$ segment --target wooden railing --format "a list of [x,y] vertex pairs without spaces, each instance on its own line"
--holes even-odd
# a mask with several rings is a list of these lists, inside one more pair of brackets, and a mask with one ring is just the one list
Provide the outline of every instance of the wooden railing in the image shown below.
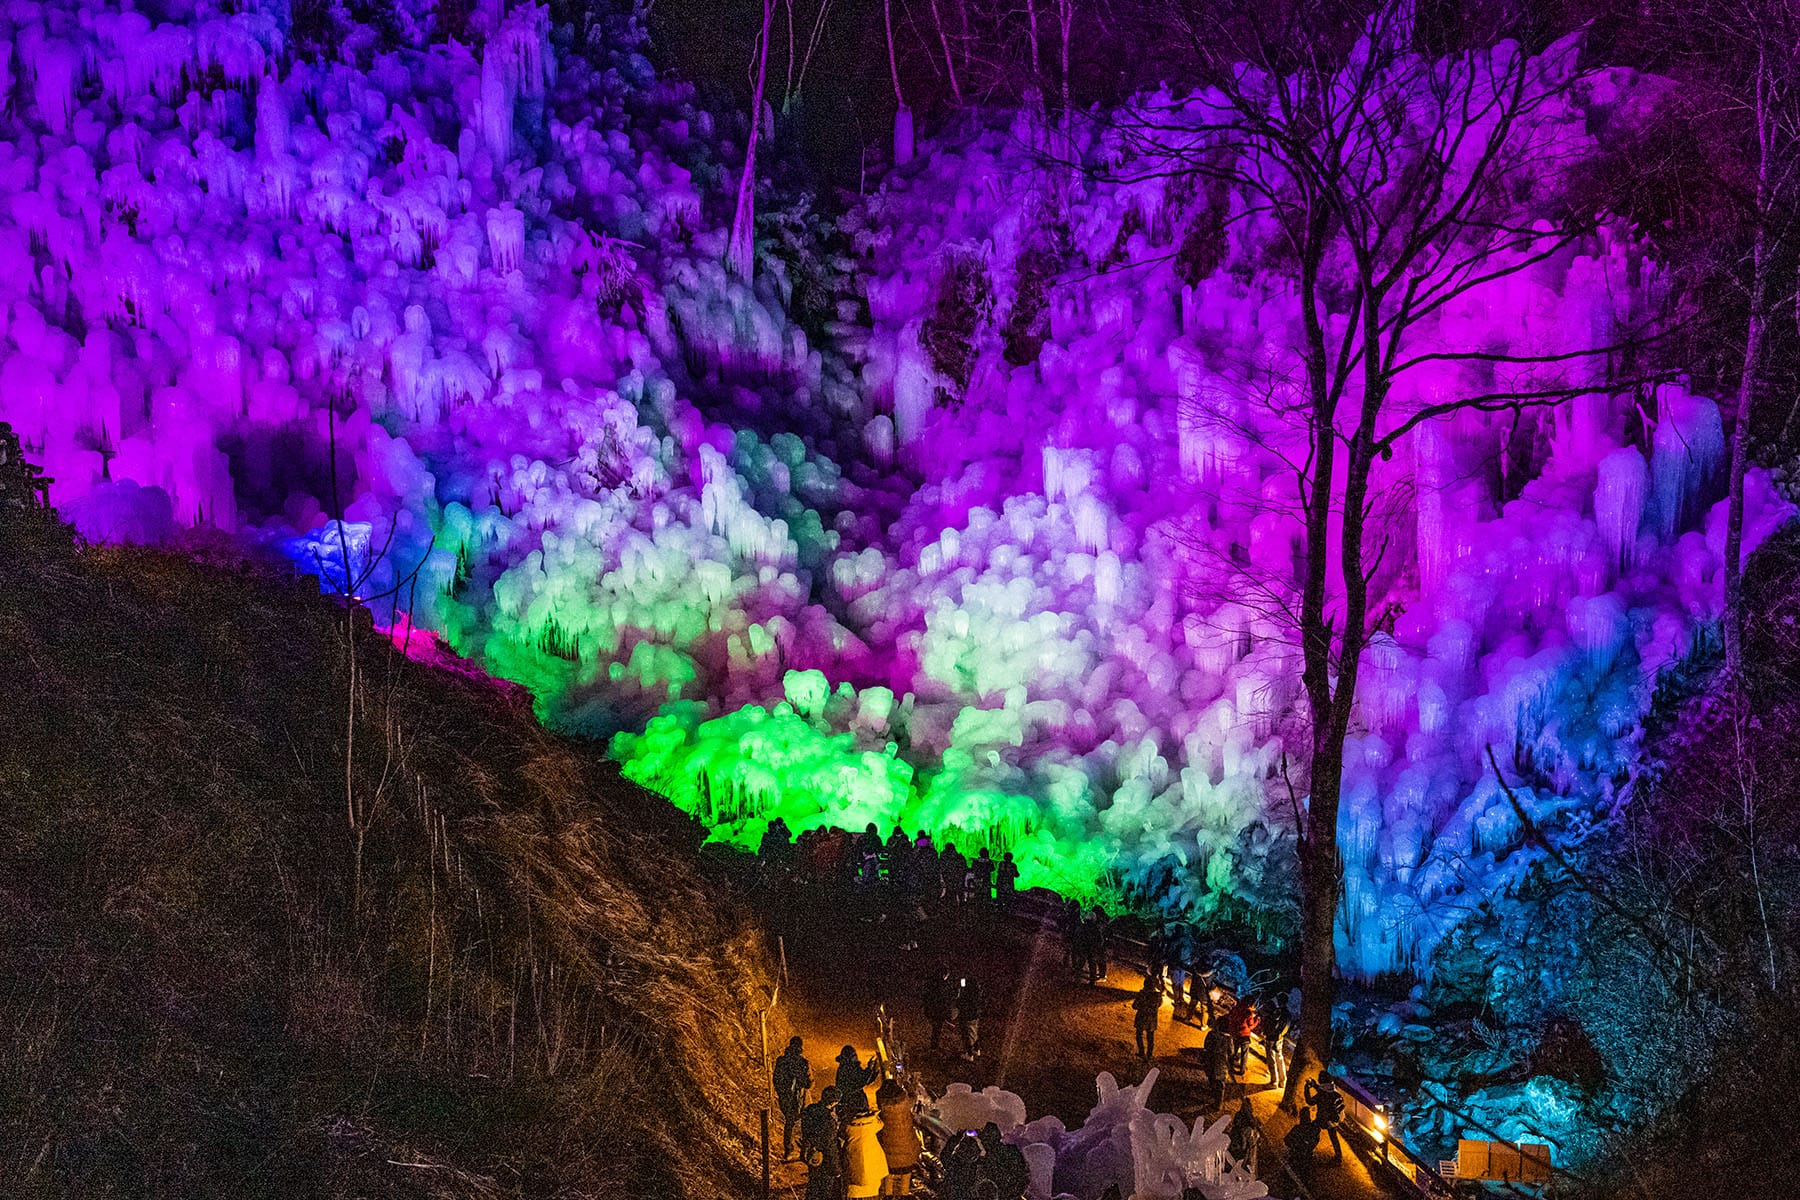
[[1435,1164],[1428,1163],[1395,1137],[1385,1106],[1355,1080],[1345,1075],[1333,1073],[1344,1102],[1344,1116],[1340,1129],[1361,1140],[1370,1155],[1372,1170],[1384,1170],[1409,1193],[1419,1197],[1449,1195],[1449,1190]]

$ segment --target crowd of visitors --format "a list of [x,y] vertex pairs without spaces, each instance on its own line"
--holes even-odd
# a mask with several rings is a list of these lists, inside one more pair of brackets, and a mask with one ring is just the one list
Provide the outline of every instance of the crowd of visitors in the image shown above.
[[[984,845],[970,858],[950,840],[939,847],[925,830],[912,835],[897,827],[884,839],[873,823],[860,834],[836,827],[813,827],[795,838],[782,818],[768,825],[759,845],[758,868],[764,884],[777,892],[794,887],[826,891],[854,905],[870,919],[888,925],[900,950],[917,950],[927,922],[947,920],[954,926],[968,913],[1004,913],[1017,905],[1019,871],[1010,851],[997,857]],[[1277,1046],[1292,1021],[1288,1008],[1232,979],[1220,987],[1220,959],[1237,960],[1184,923],[1171,922],[1150,928],[1142,944],[1146,983],[1131,999],[1138,1057],[1154,1059],[1157,1023],[1165,1000],[1172,1005],[1174,1019],[1223,1036],[1206,1039],[1204,1054],[1210,1067],[1223,1049],[1222,1068],[1211,1074],[1211,1087],[1222,1095],[1226,1081],[1245,1077],[1249,1053],[1259,1034]],[[970,1062],[980,1057],[981,983],[943,967],[927,973],[921,999],[932,1051],[951,1049]],[[1113,922],[1104,909],[1063,900],[1055,918],[1063,941],[1063,965],[1091,985],[1105,984],[1115,952]],[[1281,1056],[1270,1054],[1270,1067],[1281,1085]]]
[[[1018,869],[1010,852],[996,858],[985,845],[968,857],[954,843],[896,829],[885,839],[873,824],[859,834],[836,828],[812,828],[796,839],[781,820],[772,821],[759,847],[757,870],[774,895],[796,888],[843,905],[865,920],[886,925],[900,950],[917,950],[928,921],[966,932],[969,914],[1004,913],[1018,903]],[[1201,1101],[1215,1115],[1227,1112],[1227,1083],[1247,1078],[1250,1057],[1260,1038],[1274,1087],[1286,1082],[1280,1046],[1297,1013],[1297,989],[1279,1001],[1273,989],[1250,980],[1239,956],[1204,939],[1194,926],[1173,922],[1147,928],[1133,920],[1123,952],[1144,964],[1143,982],[1128,996],[1138,1058],[1152,1061],[1165,1002],[1173,1005],[1173,1019],[1199,1028],[1205,1077]],[[838,1054],[834,1078],[810,1104],[811,1073],[797,1037],[775,1065],[773,1083],[783,1120],[782,1155],[791,1157],[798,1128],[798,1153],[808,1167],[808,1200],[910,1194],[921,1163],[921,1139],[912,1119],[916,1097],[848,1045]],[[1017,1200],[1025,1189],[1024,1159],[993,1127],[956,1134],[932,1157],[934,1195],[952,1200]],[[914,979],[932,1054],[946,1053],[971,1064],[982,1058],[983,987],[973,970],[939,962]],[[1065,899],[1054,912],[1064,968],[1091,985],[1105,984],[1120,946],[1113,921],[1104,910]],[[1341,1159],[1337,1127],[1344,1104],[1327,1077],[1323,1087],[1309,1083],[1300,1123],[1281,1140],[1298,1167],[1310,1165],[1320,1137],[1329,1135]],[[1231,1154],[1253,1169],[1264,1133],[1246,1098],[1238,1104],[1230,1122]],[[953,964],[961,955],[952,948],[944,952]],[[867,1092],[880,1082],[872,1107]]]
[[[940,849],[925,830],[911,836],[898,827],[884,840],[872,822],[860,835],[834,826],[805,830],[796,840],[782,818],[773,819],[759,844],[758,860],[766,882],[774,885],[797,884],[854,889],[893,901],[886,910],[903,921],[922,921],[940,912],[958,913],[974,909],[1005,912],[1016,902],[1019,869],[1010,850],[995,858],[985,845],[971,858],[948,840]],[[903,948],[917,948],[914,937],[902,943]]]
[[[837,1056],[835,1077],[809,1104],[811,1074],[801,1037],[795,1036],[774,1066],[772,1082],[783,1119],[783,1160],[795,1158],[794,1129],[799,1128],[798,1156],[807,1169],[807,1200],[844,1200],[848,1197],[911,1194],[913,1176],[921,1160],[922,1145],[913,1122],[914,1098],[892,1078],[885,1078],[876,1057],[864,1062],[853,1046],[845,1045]],[[873,1108],[866,1089],[879,1081]]]
[[[783,1160],[795,1157],[794,1129],[799,1128],[798,1157],[807,1166],[807,1200],[852,1200],[859,1196],[902,1196],[912,1194],[916,1175],[924,1159],[923,1144],[914,1121],[914,1098],[894,1078],[882,1078],[877,1060],[862,1062],[854,1047],[845,1046],[838,1056],[835,1082],[822,1088],[817,1099],[807,1104],[811,1080],[801,1037],[794,1037],[775,1065],[772,1080],[784,1121]],[[958,1134],[940,1149],[934,1194],[942,1200],[1022,1200],[1030,1177],[1022,1151],[1002,1141],[998,1126],[990,1121],[981,1131]],[[866,1089],[880,1079],[871,1108]]]

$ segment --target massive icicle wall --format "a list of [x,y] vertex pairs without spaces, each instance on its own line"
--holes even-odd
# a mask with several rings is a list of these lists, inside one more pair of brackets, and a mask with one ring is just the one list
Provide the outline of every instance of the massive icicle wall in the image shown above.
[[[630,772],[744,841],[777,812],[794,824],[900,822],[1015,850],[1032,880],[1087,892],[1112,869],[1195,909],[1285,901],[1282,802],[1270,775],[1297,746],[1292,645],[1258,592],[1293,554],[1276,427],[1258,429],[1257,390],[1293,344],[1291,290],[1255,221],[1216,221],[1242,198],[1153,183],[1107,186],[1034,172],[1030,128],[986,130],[925,155],[856,216],[872,332],[844,306],[840,353],[818,351],[780,312],[788,281],[772,257],[753,290],[723,275],[718,136],[681,89],[657,82],[621,24],[577,47],[534,6],[482,6],[465,47],[386,50],[372,30],[351,30],[342,65],[292,63],[280,6],[164,5],[162,22],[93,5],[11,4],[0,27],[23,101],[0,121],[0,409],[56,475],[55,500],[89,535],[153,540],[198,523],[276,548],[329,579],[350,564],[374,595],[422,563],[412,616],[497,673],[530,684],[551,719],[598,732],[650,726],[615,743]],[[1415,960],[1474,901],[1502,890],[1530,860],[1507,808],[1480,779],[1485,744],[1530,759],[1532,804],[1572,836],[1603,814],[1659,669],[1719,607],[1718,410],[1670,387],[1642,432],[1625,406],[1586,401],[1548,421],[1470,416],[1424,425],[1384,477],[1394,557],[1381,585],[1392,631],[1372,647],[1346,791],[1346,962],[1370,972]],[[1622,239],[1600,238],[1446,317],[1446,333],[1509,346],[1563,346],[1653,300],[1656,274]],[[821,413],[854,430],[837,462],[795,434],[757,435],[701,413]],[[1601,88],[1548,116],[1546,134],[1576,145],[1603,128],[1617,96]],[[1759,477],[1751,496],[1755,537],[1779,514]]]
[[428,44],[428,28],[403,30],[396,50],[367,27],[348,30],[342,62],[321,66],[292,60],[283,5],[165,5],[163,22],[98,4],[12,3],[0,27],[5,61],[23,64],[22,105],[1,124],[0,297],[5,316],[0,408],[55,477],[55,501],[89,536],[157,540],[198,524],[272,546],[341,587],[346,576],[377,597],[422,564],[412,615],[494,669],[533,685],[553,711],[579,714],[594,694],[637,720],[682,691],[744,701],[781,683],[767,650],[835,656],[851,639],[808,601],[811,574],[840,538],[818,515],[854,492],[792,435],[768,440],[703,420],[680,388],[697,379],[750,405],[761,392],[824,412],[856,404],[845,368],[825,361],[780,313],[787,282],[774,262],[751,290],[722,273],[723,230],[704,213],[721,138],[685,88],[656,80],[629,20],[598,21],[582,47],[535,5],[484,4],[469,19],[470,44]]
[[[1204,866],[1204,886],[1230,893],[1257,877],[1257,837],[1287,806],[1283,768],[1307,756],[1293,614],[1298,608],[1296,465],[1306,456],[1300,344],[1297,286],[1271,218],[1242,193],[1170,172],[1136,137],[1093,135],[1083,152],[1115,185],[1035,166],[1029,149],[1057,136],[1022,117],[925,157],[872,201],[863,238],[873,257],[865,380],[891,402],[903,448],[929,480],[896,533],[900,563],[892,594],[871,605],[890,622],[911,612],[927,680],[1015,717],[960,743],[1025,794],[1056,798],[1058,758],[1080,762],[1079,812],[1143,871],[1165,853]],[[1370,545],[1384,547],[1371,605],[1381,629],[1366,652],[1343,792],[1342,961],[1363,974],[1415,967],[1473,904],[1505,895],[1537,857],[1484,764],[1489,746],[1516,775],[1533,816],[1566,840],[1600,829],[1634,760],[1637,727],[1662,671],[1720,611],[1724,438],[1716,404],[1669,384],[1654,392],[1428,420],[1400,442],[1379,475]],[[1659,273],[1615,225],[1538,262],[1532,245],[1512,254],[1523,268],[1466,293],[1419,330],[1402,355],[1464,349],[1550,358],[1606,343],[1662,303]],[[1573,46],[1564,42],[1536,62],[1530,145],[1544,162],[1584,162],[1643,103],[1640,80],[1609,71],[1561,93]],[[1403,376],[1390,404],[1396,420],[1424,404],[1505,388],[1504,368],[1469,360],[1427,364]],[[1189,129],[1228,122],[1213,99],[1147,96],[1136,119],[1170,145]],[[974,364],[946,355],[933,330],[969,308],[974,295]],[[1751,546],[1788,512],[1759,476],[1749,482]],[[1604,364],[1579,358],[1554,379],[1522,377],[1522,388],[1588,381]],[[992,553],[989,530],[1011,526],[1005,554]],[[1532,188],[1553,200],[1562,180],[1546,173]],[[1045,259],[1065,264],[1046,287]]]

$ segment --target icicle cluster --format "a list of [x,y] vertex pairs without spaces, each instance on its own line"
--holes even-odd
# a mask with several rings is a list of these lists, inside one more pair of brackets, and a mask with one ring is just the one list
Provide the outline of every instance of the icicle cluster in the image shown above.
[[[1300,543],[1286,434],[1267,417],[1290,386],[1296,291],[1246,198],[1158,177],[1125,186],[1048,177],[1003,127],[927,148],[847,222],[861,258],[838,260],[824,340],[787,318],[799,267],[770,257],[750,284],[724,272],[725,230],[705,224],[698,184],[733,154],[685,88],[657,81],[628,22],[604,26],[580,47],[535,4],[479,5],[463,41],[384,46],[376,29],[349,30],[345,62],[296,61],[284,3],[199,1],[152,16],[86,0],[48,0],[0,16],[0,88],[15,99],[0,123],[0,410],[55,479],[54,502],[89,536],[154,541],[210,525],[361,588],[496,673],[529,684],[548,719],[616,739],[627,769],[742,842],[768,821],[902,824],[1017,853],[1025,878],[1087,896],[1114,869],[1189,912],[1280,906],[1287,898],[1284,769],[1305,753],[1296,646],[1281,616]],[[1541,816],[1601,809],[1661,669],[1720,607],[1722,426],[1714,403],[1670,384],[1633,412],[1602,399],[1524,416],[1470,414],[1420,425],[1380,471],[1383,633],[1369,647],[1344,788],[1345,963],[1368,973],[1419,964],[1472,902],[1504,891],[1529,862],[1515,818],[1481,773],[1486,746],[1532,767],[1526,799]],[[1621,323],[1657,298],[1655,266],[1610,230],[1443,312],[1431,337],[1548,353]],[[1597,116],[1570,102],[1540,114],[1563,162],[1577,157]],[[1786,514],[1759,473],[1751,476],[1750,545]],[[1449,368],[1411,383],[1402,405],[1476,384]]]

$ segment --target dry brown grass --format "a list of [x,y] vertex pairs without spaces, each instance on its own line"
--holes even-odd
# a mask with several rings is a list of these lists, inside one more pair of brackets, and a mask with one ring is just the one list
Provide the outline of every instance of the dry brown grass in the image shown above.
[[74,550],[43,529],[0,526],[0,1132],[0,1193],[9,1196],[738,1196],[749,1194],[758,1087],[755,1013],[769,976],[763,943],[692,868],[693,831],[585,748],[545,734],[519,693],[407,661],[366,630],[360,636],[355,788],[381,800],[368,836],[360,904],[352,912],[352,843],[343,792],[347,646],[341,611],[278,576],[115,547]]

